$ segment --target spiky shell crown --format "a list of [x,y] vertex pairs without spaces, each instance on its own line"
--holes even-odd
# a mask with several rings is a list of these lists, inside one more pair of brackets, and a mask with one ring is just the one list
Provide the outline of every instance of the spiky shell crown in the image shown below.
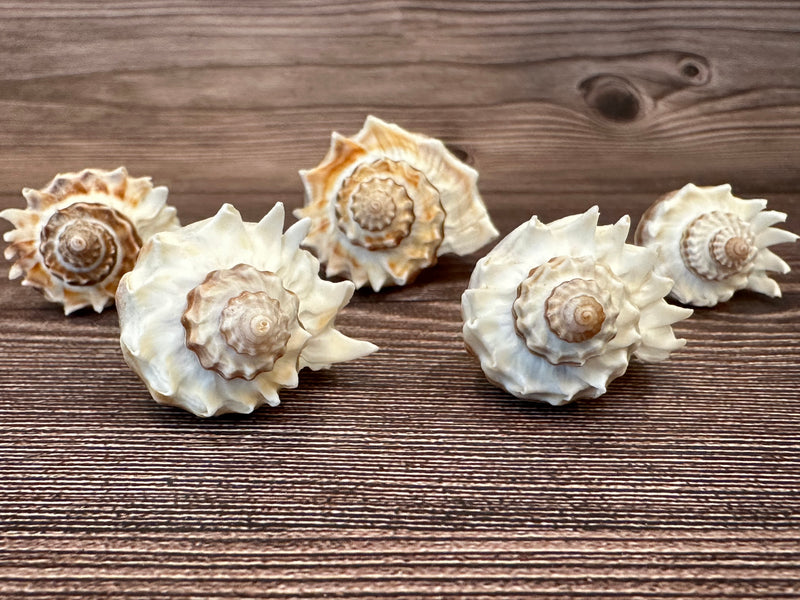
[[748,289],[774,297],[781,296],[779,285],[769,277],[768,272],[787,273],[790,269],[784,261],[767,248],[772,245],[797,240],[796,234],[770,226],[786,220],[786,213],[765,210],[767,202],[762,199],[742,200],[732,194],[730,185],[703,187],[688,184],[679,190],[668,193],[650,207],[640,221],[635,234],[635,243],[654,249],[658,253],[657,272],[674,280],[671,296],[684,303],[699,306],[713,306],[730,298],[737,290]]
[[13,279],[24,275],[23,284],[41,291],[48,300],[63,304],[65,315],[90,305],[98,312],[113,300],[120,278],[133,267],[142,244],[156,232],[180,227],[175,209],[166,205],[167,187],[153,187],[149,177],[135,178],[129,176],[124,167],[111,171],[87,169],[77,173],[59,174],[42,190],[24,188],[23,194],[27,202],[27,209],[7,209],[0,212],[1,217],[11,222],[17,228],[6,233],[4,239],[10,243],[4,252],[7,259],[15,261],[8,276]]
[[326,265],[326,276],[341,275],[350,278],[359,288],[369,283],[376,292],[386,285],[406,285],[423,269],[436,263],[438,256],[446,253],[469,254],[497,237],[497,231],[492,224],[477,188],[477,172],[457,159],[439,140],[413,133],[370,116],[359,133],[348,139],[334,132],[329,153],[317,167],[300,172],[306,195],[305,206],[295,211],[295,217],[311,217],[312,225],[305,243]]
[[306,219],[294,224],[283,234],[284,208],[279,203],[258,223],[245,223],[231,205],[225,204],[215,216],[172,232],[155,235],[143,248],[135,268],[123,277],[116,295],[120,323],[122,353],[130,367],[141,377],[154,399],[159,403],[178,406],[200,416],[212,416],[230,412],[249,413],[262,404],[278,405],[280,388],[298,386],[298,371],[305,367],[316,370],[366,355],[378,349],[373,344],[348,338],[334,328],[335,316],[351,297],[355,288],[351,282],[330,283],[318,277],[319,261],[300,247],[311,223]]
[[625,243],[630,223],[628,216],[610,226],[597,226],[599,211],[595,208],[545,225],[535,217],[512,232],[478,262],[462,297],[463,333],[466,346],[477,357],[488,380],[517,397],[560,405],[579,398],[594,398],[604,393],[609,382],[625,373],[632,355],[647,361],[662,361],[686,342],[675,338],[671,324],[691,315],[691,310],[668,305],[663,299],[673,281],[654,274],[655,252]]

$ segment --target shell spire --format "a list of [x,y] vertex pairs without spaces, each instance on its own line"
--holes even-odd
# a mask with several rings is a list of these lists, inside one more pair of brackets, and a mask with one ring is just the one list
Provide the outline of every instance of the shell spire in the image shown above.
[[447,253],[469,254],[496,238],[498,234],[489,217],[477,187],[477,172],[457,159],[439,140],[407,131],[370,115],[360,132],[350,139],[333,132],[330,150],[321,163],[313,169],[299,171],[305,187],[305,206],[293,212],[297,218],[309,217],[313,223],[305,243],[326,265],[326,276],[341,275],[350,278],[358,288],[369,283],[376,292],[386,285],[404,285],[413,280],[422,269],[434,265],[440,255]]
[[157,403],[177,406],[204,418],[230,412],[249,413],[262,404],[277,405],[279,389],[298,386],[298,371],[303,368],[324,369],[336,363],[365,356],[378,348],[371,343],[348,338],[333,327],[336,314],[347,304],[354,291],[352,282],[333,283],[319,279],[319,261],[299,246],[310,224],[305,219],[283,232],[284,210],[279,203],[258,223],[245,223],[233,207],[227,203],[211,218],[174,231],[155,235],[143,248],[135,268],[123,277],[116,295],[121,329],[120,343],[125,361],[139,375]]
[[535,217],[517,228],[477,263],[462,299],[463,335],[468,350],[477,357],[488,380],[516,397],[559,405],[581,398],[594,398],[604,393],[609,382],[625,373],[632,355],[646,361],[662,361],[686,342],[675,338],[671,324],[688,317],[693,311],[668,305],[663,298],[673,282],[652,272],[656,259],[655,252],[625,243],[630,222],[627,216],[614,225],[597,226],[597,207],[544,225]]
[[65,315],[89,305],[99,312],[113,300],[120,277],[133,267],[142,244],[156,232],[180,227],[175,209],[167,204],[167,187],[153,187],[149,177],[131,178],[123,166],[113,171],[86,169],[78,173],[59,174],[42,190],[24,188],[22,193],[27,203],[27,209],[7,209],[0,212],[0,217],[9,221],[17,228],[6,233],[4,238],[9,244],[5,251],[5,258],[15,261],[8,275],[12,279],[25,275],[22,284],[40,290],[48,300],[63,304]]
[[683,303],[698,306],[713,306],[728,299],[738,290],[749,289],[774,297],[781,296],[779,285],[766,274],[771,271],[784,274],[790,271],[789,265],[768,249],[771,245],[795,241],[798,235],[770,226],[786,220],[786,213],[765,210],[767,202],[761,199],[746,200],[733,196],[730,184],[704,188],[688,184],[679,190],[664,195],[647,210],[640,221],[635,234],[635,243],[655,249],[661,258],[656,266],[659,273],[674,280],[671,296]]

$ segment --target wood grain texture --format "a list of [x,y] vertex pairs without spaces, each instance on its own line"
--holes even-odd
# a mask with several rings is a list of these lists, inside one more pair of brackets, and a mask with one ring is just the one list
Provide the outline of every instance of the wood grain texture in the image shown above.
[[[321,372],[302,372],[300,388],[283,391],[281,407],[209,420],[157,406],[120,356],[116,313],[81,312],[70,318],[16,281],[0,280],[0,595],[3,599],[104,598],[798,598],[800,590],[800,247],[777,247],[794,271],[780,278],[783,299],[742,293],[712,310],[702,309],[675,328],[689,345],[662,365],[636,363],[600,398],[557,409],[518,402],[487,383],[462,344],[459,300],[478,255],[446,258],[405,289],[357,293],[337,321],[344,332],[379,344],[380,353]],[[294,209],[303,202],[297,170],[315,165],[327,150],[331,130],[354,134],[368,112],[439,138],[480,171],[480,189],[503,235],[535,213],[546,221],[599,204],[604,224],[630,213],[634,222],[654,198],[691,180],[699,185],[731,182],[739,196],[769,198],[770,207],[791,214],[786,228],[798,232],[800,173],[800,7],[792,1],[516,2],[236,2],[164,2],[0,2],[0,206],[22,207],[21,187],[42,187],[56,172],[121,165],[166,186],[184,224],[212,215],[223,201],[235,204],[247,220],[257,220],[277,200]]]

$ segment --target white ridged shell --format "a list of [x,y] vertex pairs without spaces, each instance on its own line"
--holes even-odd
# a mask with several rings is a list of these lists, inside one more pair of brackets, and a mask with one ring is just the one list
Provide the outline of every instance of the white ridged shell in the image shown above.
[[686,342],[675,338],[672,324],[691,315],[691,310],[668,305],[663,298],[673,282],[652,272],[656,259],[654,251],[624,243],[631,223],[627,216],[611,226],[597,226],[597,207],[544,225],[535,217],[512,232],[478,262],[462,298],[463,334],[467,348],[478,358],[489,381],[517,397],[560,405],[579,398],[595,398],[604,393],[609,382],[625,373],[631,356],[647,361],[662,361]]
[[334,363],[359,358],[378,349],[373,344],[348,338],[334,328],[334,318],[355,291],[352,282],[333,283],[320,279],[318,259],[299,247],[311,223],[305,218],[283,233],[284,209],[279,203],[258,223],[244,223],[232,205],[226,204],[212,217],[175,231],[156,235],[143,248],[135,268],[123,277],[117,293],[122,349],[126,362],[143,380],[154,399],[159,403],[177,406],[203,417],[231,412],[248,413],[264,403],[278,405],[280,388],[298,386],[298,371],[305,367],[316,370],[330,367]]
[[421,270],[436,263],[438,256],[446,253],[469,254],[497,237],[497,231],[491,222],[477,188],[477,172],[460,161],[438,140],[411,132],[369,116],[359,134],[347,139],[334,132],[329,153],[317,167],[299,172],[305,187],[305,206],[295,211],[295,216],[312,218],[312,226],[305,244],[325,263],[327,276],[341,275],[349,278],[360,288],[368,283],[376,291],[387,285],[404,285],[414,279]]
[[675,280],[671,296],[684,303],[699,306],[713,306],[728,299],[738,290],[749,289],[774,297],[781,296],[779,285],[766,274],[770,271],[785,274],[790,270],[789,266],[767,248],[774,244],[796,241],[797,235],[771,226],[786,220],[786,213],[765,210],[767,202],[762,199],[741,199],[733,196],[730,184],[704,188],[688,184],[679,190],[667,194],[654,203],[643,216],[636,231],[635,240],[637,244],[652,248],[658,252],[659,260],[656,267],[659,273]]
[[89,305],[99,312],[113,300],[120,278],[133,267],[142,244],[157,232],[176,229],[180,226],[173,207],[166,205],[167,187],[153,187],[149,177],[131,178],[124,167],[111,171],[87,169],[80,172],[59,174],[42,190],[24,188],[23,193],[28,205],[27,209],[7,209],[0,212],[0,216],[15,225],[16,229],[6,233],[4,239],[10,243],[4,254],[7,259],[16,261],[9,273],[11,280],[25,274],[22,284],[40,290],[48,300],[63,304],[65,315]]

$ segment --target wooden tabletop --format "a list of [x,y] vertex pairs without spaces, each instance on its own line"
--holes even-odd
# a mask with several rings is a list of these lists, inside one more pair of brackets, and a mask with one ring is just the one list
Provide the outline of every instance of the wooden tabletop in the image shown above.
[[[336,321],[344,333],[379,344],[377,354],[320,372],[302,371],[299,388],[281,392],[281,407],[205,420],[155,403],[120,355],[117,313],[82,311],[70,317],[18,281],[0,280],[0,596],[4,599],[197,598],[799,598],[800,581],[800,244],[775,247],[794,270],[777,278],[785,295],[777,300],[746,291],[675,326],[688,345],[661,365],[635,362],[602,398],[557,408],[518,401],[488,383],[462,344],[460,298],[479,254],[446,257],[406,288],[358,292]],[[440,139],[480,173],[479,187],[503,236],[536,213],[544,222],[600,205],[602,224],[630,213],[634,224],[653,199],[685,184],[732,184],[737,196],[768,198],[770,208],[790,213],[786,228],[800,233],[800,4],[791,1],[519,2],[157,2],[1,2],[0,16],[0,207],[24,207],[21,187],[43,187],[57,172],[123,166],[166,187],[184,225],[213,215],[224,201],[234,204],[247,220],[257,220],[278,200],[295,209],[304,201],[298,169],[314,167],[324,156],[333,130],[353,135],[369,113]]]

